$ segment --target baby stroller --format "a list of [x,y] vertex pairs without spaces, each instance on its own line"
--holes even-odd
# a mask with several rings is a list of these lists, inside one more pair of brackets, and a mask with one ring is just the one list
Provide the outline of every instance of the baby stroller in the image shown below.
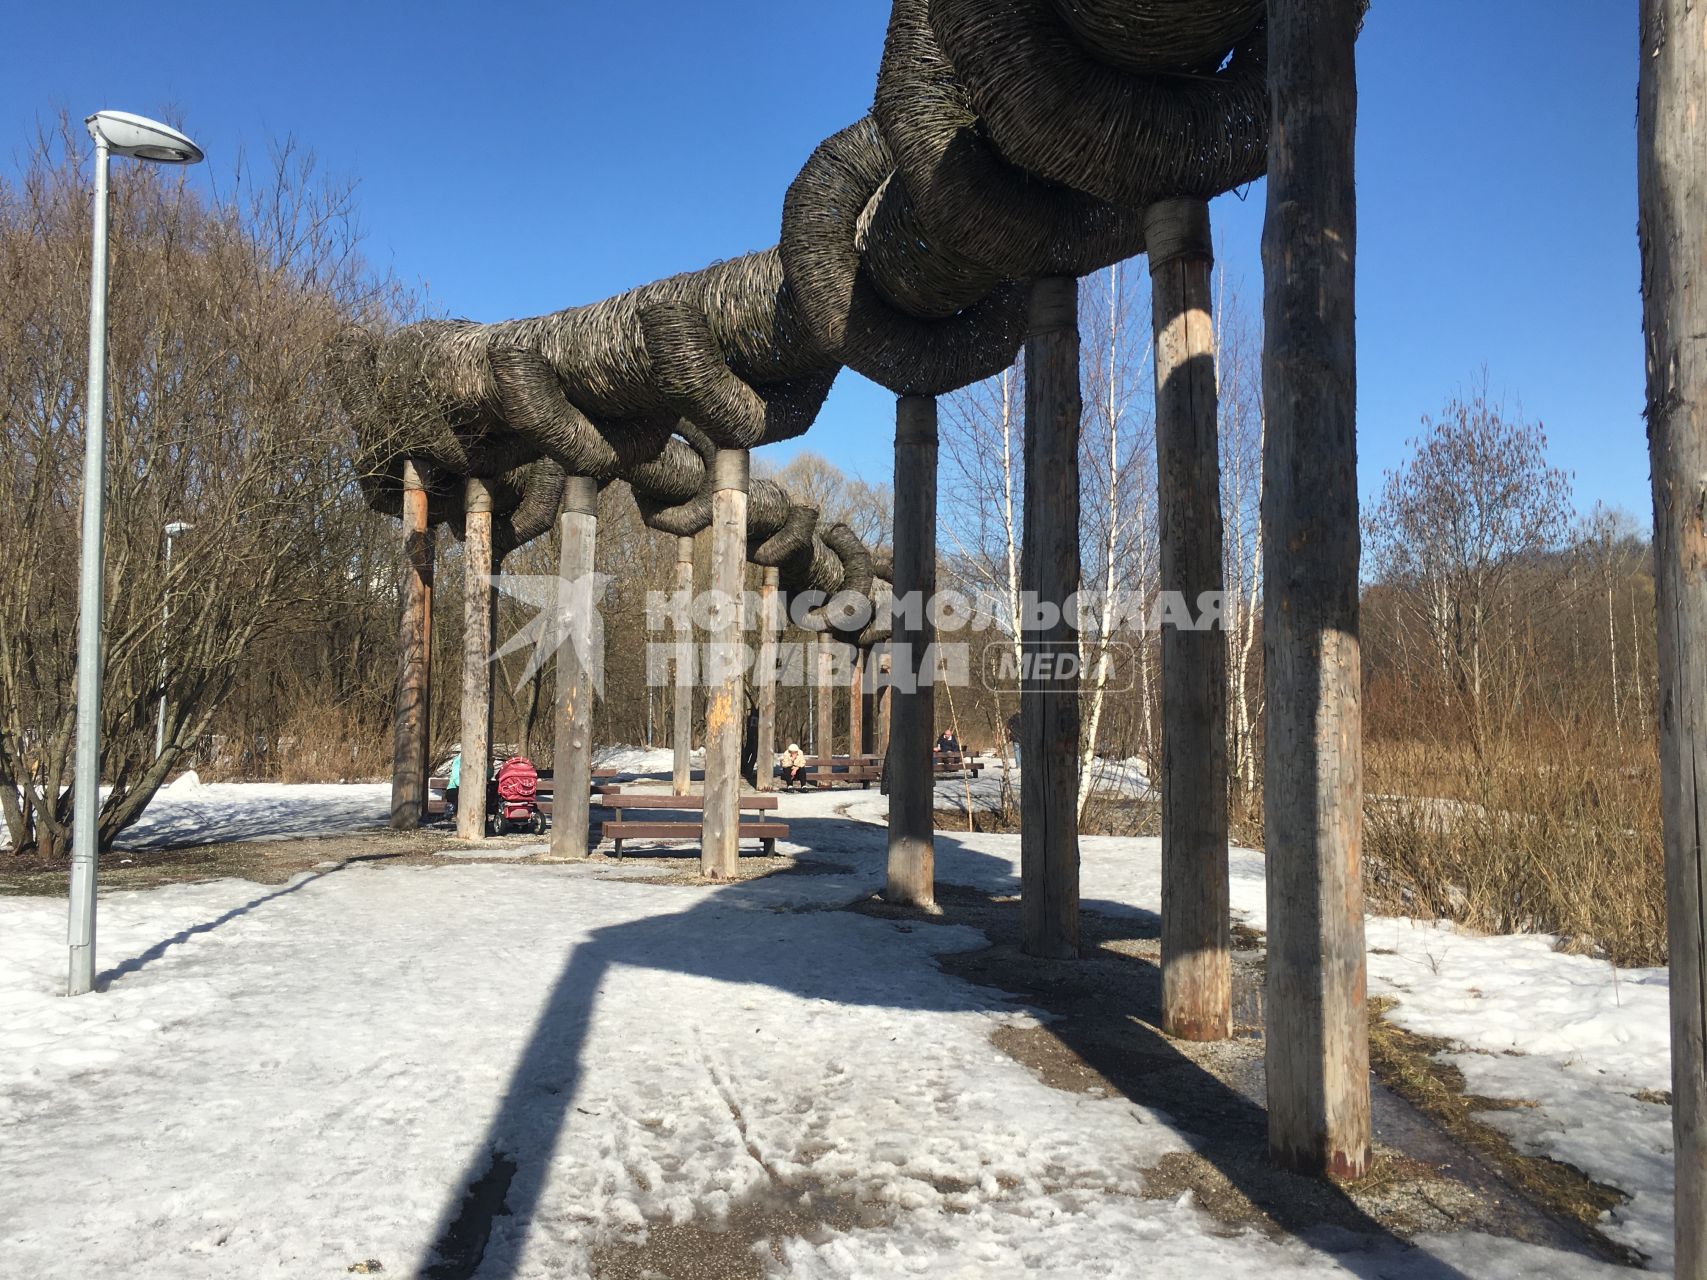
[[496,781],[497,801],[494,807],[493,823],[496,834],[501,836],[511,831],[530,831],[538,835],[546,830],[546,820],[537,803],[537,770],[526,757],[515,756],[506,760],[499,769]]

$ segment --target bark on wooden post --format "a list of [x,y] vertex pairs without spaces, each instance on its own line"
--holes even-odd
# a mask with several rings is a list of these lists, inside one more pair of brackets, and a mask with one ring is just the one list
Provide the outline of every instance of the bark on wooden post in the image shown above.
[[857,757],[863,753],[864,723],[864,692],[866,655],[865,650],[855,645],[850,647],[850,658],[851,676],[849,694],[849,757]]
[[879,757],[887,758],[890,743],[891,711],[892,706],[889,680],[891,672],[891,660],[887,644],[877,662],[878,683],[874,695],[875,718],[876,722],[873,750]]
[[763,571],[761,598],[761,637],[755,676],[759,711],[756,754],[756,788],[761,791],[773,790],[775,782],[775,726],[777,697],[776,674],[780,627],[782,617],[778,595],[779,570],[775,567],[766,567]]
[[706,878],[731,879],[736,874],[739,848],[740,757],[744,724],[742,644],[742,600],[747,543],[747,502],[750,462],[746,449],[718,449],[713,461],[711,589],[719,599],[717,624],[708,644],[708,696],[705,737],[705,803],[702,830],[701,872]]
[[[1078,955],[1079,857],[1077,810],[1080,723],[1077,674],[1057,675],[1053,664],[1077,653],[1076,636],[1066,617],[1050,621],[1034,615],[1022,618],[1021,742],[1024,776],[1021,789],[1022,947],[1027,954],[1055,959]],[[1076,278],[1044,277],[1034,283],[1026,344],[1025,469],[1021,597],[1041,608],[1059,605],[1079,590],[1079,433],[1081,414]]]
[[672,793],[678,795],[688,794],[691,786],[693,684],[697,665],[693,658],[694,633],[691,617],[691,606],[694,582],[693,557],[694,539],[689,535],[677,539],[676,589],[681,605],[674,626],[675,659],[673,663],[674,695],[672,745],[673,751]]
[[[1226,773],[1225,634],[1219,623],[1195,630],[1164,619],[1162,631],[1161,930],[1163,1031],[1191,1040],[1222,1040],[1231,1030]],[[1211,288],[1212,244],[1208,206],[1201,198],[1153,203],[1145,213],[1145,234],[1152,280],[1160,539],[1160,589],[1179,593],[1196,620],[1200,598],[1223,590],[1217,391]]]
[[1691,0],[1642,0],[1638,118],[1639,216],[1647,361],[1647,415],[1653,488],[1663,825],[1666,854],[1675,1168],[1675,1275],[1698,1280],[1707,1273],[1707,1070],[1703,1049],[1703,1001],[1707,999],[1707,944],[1704,940],[1703,844],[1707,750],[1707,345],[1707,184],[1701,159],[1707,152],[1707,7]]
[[457,820],[458,837],[467,840],[484,839],[487,814],[487,782],[490,776],[492,612],[492,497],[486,481],[470,477],[465,486],[464,591],[464,644],[461,711],[461,757]]
[[592,718],[594,697],[591,642],[594,622],[583,611],[597,608],[597,593],[589,586],[595,567],[598,489],[591,477],[569,477],[566,482],[563,508],[560,517],[560,592],[558,627],[566,629],[568,640],[556,652],[557,695],[552,806],[552,855],[559,857],[585,857],[590,829],[590,791],[592,783]]
[[889,796],[886,901],[934,909],[934,775],[932,752],[934,729],[934,685],[926,657],[935,635],[927,606],[936,589],[937,409],[934,397],[904,396],[898,400],[894,476],[894,610],[891,657],[894,686],[889,692],[890,730],[886,764]]
[[1356,463],[1354,44],[1362,9],[1360,0],[1270,0],[1268,22],[1271,127],[1263,253],[1265,289],[1264,628],[1267,717],[1264,813],[1267,849],[1268,957],[1265,1008],[1270,1151],[1279,1164],[1300,1171],[1355,1178],[1367,1170],[1370,1154],[1370,1108],[1360,850],[1362,788],[1358,596],[1359,538]]
[[436,535],[428,521],[427,496],[419,469],[413,462],[405,461],[403,468],[403,535],[406,561],[403,576],[398,689],[394,717],[393,770],[390,825],[397,829],[417,829],[425,815],[428,791],[431,671],[431,611],[435,567]]
[[813,749],[815,754],[825,763],[835,753],[833,730],[835,701],[833,688],[834,656],[833,650],[834,640],[827,629],[818,633],[816,644],[816,720]]

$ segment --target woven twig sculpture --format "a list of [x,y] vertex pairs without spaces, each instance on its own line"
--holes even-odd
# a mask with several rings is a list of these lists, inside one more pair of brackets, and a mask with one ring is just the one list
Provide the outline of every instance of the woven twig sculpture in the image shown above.
[[[844,364],[899,394],[944,394],[1008,367],[1022,339],[1031,278],[1083,274],[1143,251],[1142,209],[1160,198],[1216,195],[1261,176],[1268,134],[1263,0],[894,0],[872,113],[819,145],[784,196],[780,245],[550,315],[495,324],[434,320],[379,338],[356,333],[340,356],[347,406],[361,440],[370,503],[394,511],[404,457],[429,475],[430,518],[456,526],[462,477],[497,477],[511,539],[535,535],[549,525],[550,486],[567,474],[628,482],[649,525],[681,535],[710,522],[708,457],[716,447],[746,448],[799,435],[809,427]],[[755,483],[749,503],[751,559],[778,568],[784,589],[871,592],[878,575],[869,553],[845,527],[826,528],[773,484]]]

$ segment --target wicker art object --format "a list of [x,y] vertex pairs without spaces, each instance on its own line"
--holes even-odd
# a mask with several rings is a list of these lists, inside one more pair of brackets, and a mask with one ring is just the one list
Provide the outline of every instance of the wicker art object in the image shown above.
[[[1263,0],[894,0],[871,114],[824,141],[810,156],[784,197],[779,245],[561,312],[496,324],[431,320],[383,336],[351,333],[335,369],[361,445],[365,492],[375,509],[397,512],[405,457],[428,475],[430,519],[460,531],[462,481],[470,475],[497,480],[496,519],[505,550],[550,528],[566,474],[628,483],[649,526],[684,536],[710,524],[710,461],[717,448],[750,448],[805,433],[844,365],[899,394],[941,395],[1010,366],[1023,338],[1032,278],[1084,274],[1144,250],[1144,207],[1175,196],[1212,197],[1262,175],[1268,130]],[[876,593],[886,574],[855,536],[761,479],[749,491],[749,558],[777,569],[784,591]],[[847,639],[881,638],[874,624]]]

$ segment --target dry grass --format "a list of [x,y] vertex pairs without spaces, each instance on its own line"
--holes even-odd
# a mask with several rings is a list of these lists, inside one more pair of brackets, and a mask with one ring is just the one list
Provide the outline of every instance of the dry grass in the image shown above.
[[1414,916],[1451,918],[1487,932],[1539,931],[1559,934],[1571,948],[1602,952],[1619,964],[1660,964],[1665,960],[1665,905],[1657,756],[1651,743],[1537,734],[1525,741],[1482,748],[1378,740],[1367,745],[1365,832],[1370,908]]
[[1454,1066],[1438,1061],[1436,1054],[1451,1047],[1450,1043],[1404,1030],[1383,1019],[1393,1001],[1377,999],[1369,1002],[1371,1066],[1381,1082],[1441,1126],[1458,1143],[1497,1170],[1499,1174],[1548,1211],[1578,1223],[1598,1252],[1612,1260],[1639,1266],[1640,1258],[1599,1232],[1603,1215],[1629,1198],[1615,1188],[1594,1181],[1572,1166],[1541,1156],[1522,1155],[1505,1134],[1478,1119],[1476,1113],[1534,1105],[1519,1101],[1486,1099],[1465,1093],[1463,1076]]

